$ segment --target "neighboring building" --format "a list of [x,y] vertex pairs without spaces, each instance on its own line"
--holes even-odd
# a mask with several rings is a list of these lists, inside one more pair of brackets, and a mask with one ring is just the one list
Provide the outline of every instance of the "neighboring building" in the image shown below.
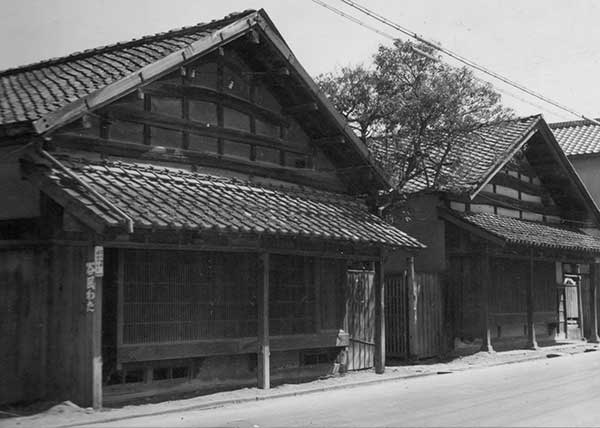
[[[482,126],[462,141],[453,152],[452,159],[460,162],[442,170],[448,182],[438,191],[428,191],[422,178],[408,182],[404,189],[409,195],[410,220],[404,221],[405,214],[395,215],[394,210],[388,212],[395,220],[395,224],[428,246],[416,261],[416,271],[436,274],[446,280],[423,287],[429,294],[414,298],[409,304],[409,318],[420,325],[433,325],[446,340],[437,351],[441,353],[458,340],[470,342],[477,338],[483,339],[483,349],[490,350],[494,346],[536,346],[537,341],[564,338],[583,338],[583,331],[592,341],[597,341],[596,307],[590,304],[590,293],[596,293],[600,240],[584,233],[584,229],[598,227],[600,212],[540,115]],[[409,336],[408,353],[414,357],[431,356],[422,354],[422,338],[418,333],[410,334],[411,322],[407,326],[387,333],[387,343],[393,342],[395,336]],[[394,272],[397,265],[403,267],[402,257],[389,257],[385,272]],[[387,325],[393,323],[388,312]]]
[[70,399],[81,405],[100,406],[106,400],[257,384],[267,389],[271,381],[297,380],[342,370],[370,367],[383,371],[382,262],[387,249],[420,249],[424,245],[374,215],[377,190],[390,187],[384,175],[371,161],[367,151],[292,54],[264,11],[236,13],[220,20],[0,72],[0,316],[0,403],[39,399]]
[[600,205],[600,126],[590,122],[581,120],[583,121],[574,121],[555,123],[549,125],[556,139],[574,167],[581,179],[585,184],[589,192],[595,201]]

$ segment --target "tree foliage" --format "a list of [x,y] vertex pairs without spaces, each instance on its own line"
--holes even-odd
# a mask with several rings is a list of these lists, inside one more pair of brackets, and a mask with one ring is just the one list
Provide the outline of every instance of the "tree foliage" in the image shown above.
[[500,96],[490,85],[477,79],[470,70],[451,66],[443,61],[432,47],[398,40],[391,47],[380,46],[370,66],[345,67],[336,72],[317,76],[318,85],[346,118],[357,134],[380,160],[394,179],[395,186],[399,188],[417,176],[424,177],[429,188],[437,188],[448,179],[447,172],[458,168],[459,159],[452,156],[453,149],[464,141],[464,136],[486,123],[507,119],[512,113],[500,104]]

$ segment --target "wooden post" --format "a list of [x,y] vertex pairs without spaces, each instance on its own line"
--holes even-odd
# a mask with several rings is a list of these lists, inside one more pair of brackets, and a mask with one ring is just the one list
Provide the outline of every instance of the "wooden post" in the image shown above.
[[535,283],[534,264],[534,251],[532,247],[530,250],[530,274],[528,287],[527,294],[527,347],[531,349],[538,349],[536,338],[534,319],[534,287]]
[[407,257],[407,266],[408,306],[408,350],[409,360],[414,360],[418,358],[417,341],[418,303],[418,292],[415,275],[414,260],[414,256]]
[[590,288],[591,300],[590,304],[591,314],[591,328],[590,337],[588,338],[588,342],[593,343],[600,343],[600,338],[598,334],[598,312],[597,307],[598,281],[600,273],[600,267],[598,263],[590,263]]
[[269,337],[269,286],[270,256],[268,252],[261,255],[262,275],[262,280],[258,287],[258,365],[257,376],[258,388],[265,389],[270,389],[270,360]]
[[116,366],[117,370],[122,370],[122,365],[119,358],[123,344],[124,320],[124,273],[125,253],[125,249],[117,249],[117,254],[117,318],[116,322],[117,326],[116,336],[117,348],[117,362]]
[[88,318],[90,339],[91,341],[90,354],[91,373],[92,405],[94,409],[98,409],[102,407],[102,281],[104,266],[104,248],[98,245],[90,247],[88,261],[86,265],[86,281],[85,285],[86,289],[86,313]]
[[482,345],[481,350],[485,352],[494,352],[491,342],[491,335],[489,321],[489,288],[491,280],[490,267],[490,258],[488,246],[486,244],[481,260],[482,264],[481,269],[481,289],[480,298],[481,316],[482,338]]
[[[580,335],[579,339],[583,340],[585,338],[584,327],[584,322],[583,295],[582,297],[583,291],[583,286],[581,278],[577,284],[577,288],[578,310],[578,317],[579,321]],[[579,273],[579,270],[576,271]]]
[[385,370],[385,318],[384,314],[385,302],[385,289],[384,266],[384,261],[382,256],[375,264],[375,347],[374,358],[375,372],[378,374],[383,374]]

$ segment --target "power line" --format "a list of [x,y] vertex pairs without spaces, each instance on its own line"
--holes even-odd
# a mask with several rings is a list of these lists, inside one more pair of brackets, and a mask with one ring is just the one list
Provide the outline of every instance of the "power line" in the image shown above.
[[[357,18],[344,12],[343,11],[320,0],[311,0],[315,3],[335,13],[340,16],[349,20],[387,38],[391,40],[396,40],[397,38],[372,26],[369,25]],[[558,114],[540,105],[526,99],[496,85],[495,89],[508,96],[530,105],[540,110],[542,110],[553,115],[557,115]],[[438,61],[438,59],[415,47],[412,50],[419,54],[427,57],[435,61]],[[481,82],[488,83],[487,81],[482,79],[478,76],[474,76],[475,79]]]
[[414,32],[351,0],[339,0],[347,5],[384,24],[430,47],[443,53],[468,66],[497,79],[517,89],[571,114],[597,125],[600,125],[599,121],[588,117],[547,97],[532,90],[466,58],[433,42],[426,39]]
[[387,33],[365,23],[357,18],[346,13],[320,0],[311,0],[315,3],[343,17],[374,32],[379,34],[392,40],[394,40],[397,38]]

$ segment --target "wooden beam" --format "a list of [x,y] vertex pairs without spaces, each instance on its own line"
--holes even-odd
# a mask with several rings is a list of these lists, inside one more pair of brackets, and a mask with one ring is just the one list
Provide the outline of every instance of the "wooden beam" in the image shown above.
[[561,212],[558,208],[544,205],[541,203],[529,202],[513,198],[496,193],[485,191],[481,191],[474,199],[469,202],[472,204],[484,204],[493,205],[505,208],[529,211],[547,215],[560,216]]
[[588,338],[588,342],[593,343],[600,343],[600,338],[598,334],[598,309],[597,305],[598,291],[598,284],[600,280],[600,263],[590,263],[590,282],[591,300],[590,304],[591,316],[591,328],[590,337]]
[[106,111],[113,119],[138,123],[151,126],[157,126],[162,128],[186,132],[193,132],[194,134],[216,138],[223,138],[248,144],[254,144],[266,147],[284,150],[298,154],[305,155],[309,155],[311,152],[299,150],[297,146],[293,145],[286,141],[281,139],[229,128],[225,128],[221,123],[217,126],[207,126],[203,123],[197,122],[182,118],[172,117],[158,113],[136,109],[131,107],[114,105],[114,106],[107,107]]
[[417,347],[418,339],[417,335],[418,311],[418,289],[415,276],[414,256],[407,257],[407,275],[408,297],[408,352],[409,360],[416,360],[418,356],[418,351]]
[[258,306],[257,310],[258,316],[258,357],[257,378],[258,388],[263,389],[270,389],[270,361],[269,338],[269,296],[270,274],[270,253],[263,253],[261,256],[262,276],[262,280],[258,285],[258,294],[257,298]]
[[386,357],[385,352],[385,298],[384,300],[385,293],[384,262],[383,257],[380,260],[374,263],[375,267],[375,345],[374,360],[375,372],[382,375],[385,371],[385,361]]
[[516,177],[500,172],[491,180],[491,184],[496,184],[501,185],[523,191],[527,193],[540,196],[544,196],[548,193],[541,185],[537,185],[529,182],[524,181]]
[[480,305],[481,311],[481,324],[482,344],[481,351],[490,353],[494,351],[491,342],[491,334],[489,318],[489,289],[491,281],[490,264],[490,256],[488,246],[487,244],[480,259],[482,264],[481,269]]
[[529,282],[527,292],[527,347],[531,349],[538,349],[536,338],[534,316],[534,296],[535,278],[534,269],[535,265],[534,256],[534,251],[531,247],[530,252],[529,265],[530,263]]

